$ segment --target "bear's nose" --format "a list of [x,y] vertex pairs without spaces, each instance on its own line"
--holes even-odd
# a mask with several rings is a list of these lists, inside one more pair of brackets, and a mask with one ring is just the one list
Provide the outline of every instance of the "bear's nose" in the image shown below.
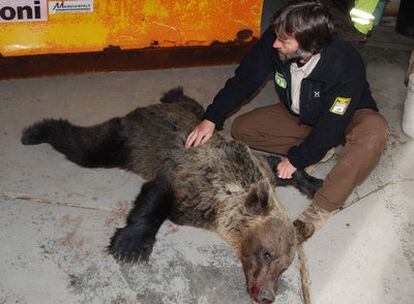
[[273,292],[263,288],[261,288],[259,294],[258,299],[261,304],[270,304],[274,302],[275,298],[275,296]]

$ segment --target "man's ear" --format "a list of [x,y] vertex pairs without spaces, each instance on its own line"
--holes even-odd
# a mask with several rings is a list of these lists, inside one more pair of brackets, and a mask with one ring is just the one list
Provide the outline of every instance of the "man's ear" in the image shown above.
[[258,215],[262,214],[263,215],[267,214],[269,210],[269,191],[268,186],[264,183],[259,183],[259,184],[252,186],[252,187],[246,197],[245,201],[245,205],[248,210],[253,214]]

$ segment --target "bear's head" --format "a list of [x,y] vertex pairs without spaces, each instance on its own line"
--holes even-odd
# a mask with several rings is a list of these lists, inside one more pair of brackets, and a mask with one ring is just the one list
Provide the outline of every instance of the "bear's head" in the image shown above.
[[278,201],[273,188],[268,182],[262,182],[253,186],[245,197],[243,210],[249,215],[240,230],[238,254],[246,277],[247,290],[251,297],[257,302],[266,304],[274,301],[278,285],[279,276],[288,268],[294,259],[295,251],[294,247],[295,241],[295,230],[284,209]]

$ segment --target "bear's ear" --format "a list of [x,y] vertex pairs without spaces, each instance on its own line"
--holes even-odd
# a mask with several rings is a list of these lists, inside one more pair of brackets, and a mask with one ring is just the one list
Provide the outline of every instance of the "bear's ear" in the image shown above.
[[253,214],[260,215],[260,214],[264,215],[268,213],[269,207],[269,190],[265,184],[261,183],[252,187],[247,195],[245,202],[245,205],[248,210]]

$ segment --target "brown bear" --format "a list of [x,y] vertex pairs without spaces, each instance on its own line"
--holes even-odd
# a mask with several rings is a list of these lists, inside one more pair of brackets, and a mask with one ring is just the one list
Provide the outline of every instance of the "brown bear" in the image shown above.
[[205,111],[197,102],[183,94],[182,88],[176,88],[166,93],[161,99],[161,103],[136,109],[122,118],[115,118],[93,127],[77,127],[65,120],[46,119],[25,129],[21,141],[26,145],[49,143],[73,162],[85,167],[118,167],[130,170],[149,180],[143,186],[127,218],[126,226],[117,230],[111,240],[107,250],[119,261],[147,260],[151,254],[157,232],[163,222],[168,219],[177,224],[210,229],[216,232],[230,245],[242,264],[247,282],[247,291],[254,300],[263,303],[270,303],[274,301],[279,275],[289,267],[294,257],[295,230],[285,210],[276,197],[274,188],[278,182],[295,186],[310,197],[321,185],[321,181],[299,171],[295,173],[292,180],[278,181],[275,172],[280,157],[256,155],[245,144],[231,140],[226,140],[217,133],[205,144],[188,150],[184,149],[184,140]]

